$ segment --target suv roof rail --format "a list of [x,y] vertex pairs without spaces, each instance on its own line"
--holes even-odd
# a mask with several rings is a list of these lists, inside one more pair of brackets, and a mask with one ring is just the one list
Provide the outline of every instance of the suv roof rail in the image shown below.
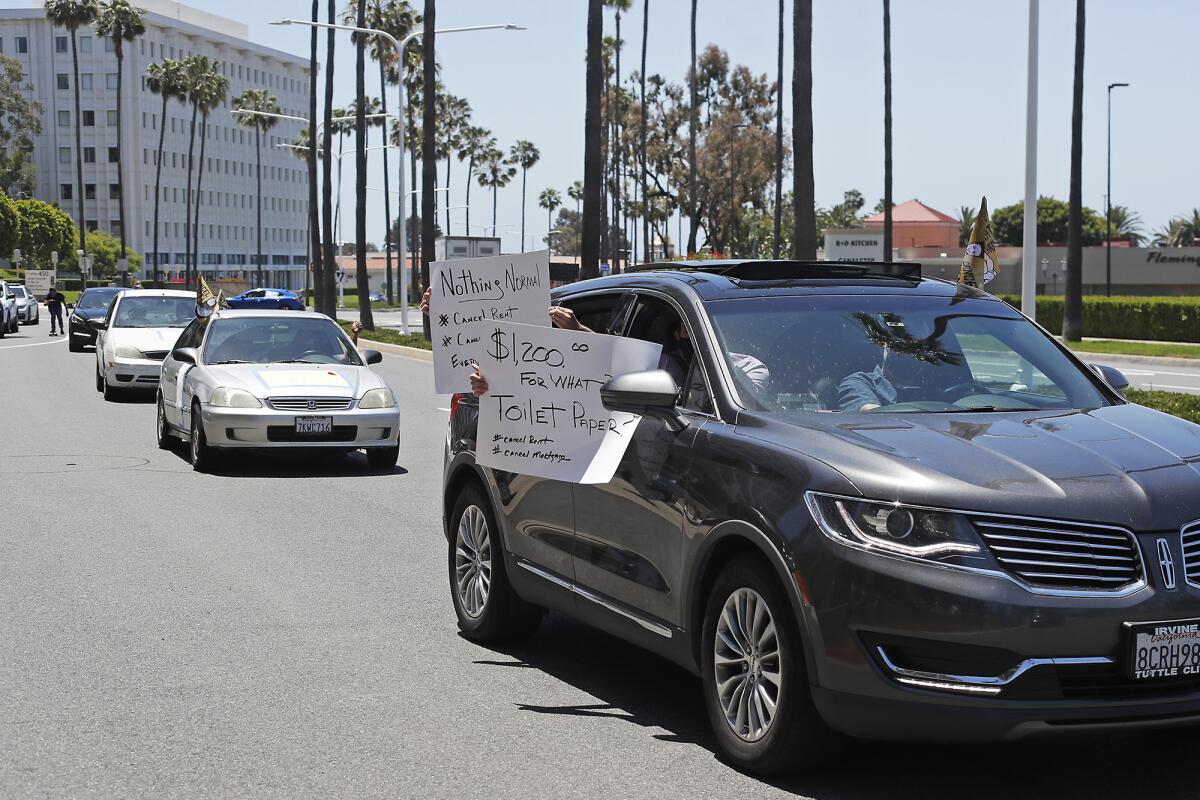
[[759,281],[823,278],[885,278],[915,281],[922,280],[921,264],[913,262],[893,262],[883,261],[859,262],[855,261],[783,260],[758,259],[754,260],[690,260],[652,263],[629,266],[627,272],[645,272],[661,270],[679,270],[700,272],[727,277],[734,280]]

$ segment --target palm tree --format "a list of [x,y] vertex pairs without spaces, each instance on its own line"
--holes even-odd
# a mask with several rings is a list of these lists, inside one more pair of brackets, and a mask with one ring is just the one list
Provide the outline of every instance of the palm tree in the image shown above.
[[[435,0],[424,0],[422,45],[423,55],[422,141],[421,223],[422,227],[421,270],[421,289],[429,285],[429,264],[435,259],[436,211],[435,203],[436,173],[436,100],[437,91],[436,78],[435,29]],[[424,337],[429,338],[428,318],[423,316]]]
[[547,209],[547,235],[546,240],[548,248],[552,250],[551,246],[550,232],[553,228],[553,213],[562,203],[561,194],[555,188],[546,188],[538,195],[538,202],[540,207]]
[[228,92],[229,80],[219,72],[219,62],[213,61],[208,70],[201,78],[194,91],[194,97],[201,115],[201,145],[197,171],[195,224],[193,228],[194,234],[194,246],[192,250],[193,265],[192,272],[198,274],[199,262],[200,221],[202,202],[202,181],[204,172],[205,150],[208,128],[207,119],[211,110],[225,101]]
[[959,235],[959,243],[962,247],[967,245],[972,231],[977,213],[977,209],[967,206],[960,206],[959,224],[960,228]]
[[884,205],[883,248],[884,261],[891,261],[893,257],[893,216],[892,185],[893,175],[892,152],[892,88],[890,35],[891,31],[890,0],[883,0],[883,25],[884,93],[884,185],[883,203]]
[[444,158],[446,162],[446,173],[443,185],[447,190],[445,206],[446,224],[445,235],[449,235],[451,226],[449,195],[452,156],[461,148],[464,136],[470,125],[471,108],[467,100],[442,92],[439,97],[438,131],[437,152],[439,158]]
[[76,151],[76,194],[78,201],[78,223],[79,249],[86,250],[86,232],[84,202],[84,193],[79,75],[77,44],[77,31],[80,27],[92,24],[98,16],[99,8],[96,0],[45,0],[45,10],[47,18],[54,26],[66,28],[70,35],[73,71],[73,86],[75,118],[74,122]]
[[812,0],[794,0],[793,13],[793,147],[794,154],[793,193],[794,226],[793,241],[794,258],[815,261],[817,245],[813,159],[812,84]]
[[778,11],[778,36],[776,102],[775,167],[775,187],[773,217],[773,232],[772,257],[776,259],[780,258],[782,218],[783,135],[783,86],[784,52],[785,0],[779,0]]
[[202,86],[204,74],[208,71],[209,62],[206,56],[189,56],[184,61],[186,100],[192,107],[185,193],[185,285],[190,287],[193,281],[191,244],[192,240],[192,179],[194,163],[193,157],[195,140],[196,122],[199,112],[197,92]]
[[650,219],[648,195],[647,164],[647,126],[646,81],[648,30],[648,0],[643,0],[643,29],[640,74],[640,114],[639,149],[640,188],[643,211],[643,261],[650,261]]
[[[311,269],[314,291],[314,307],[319,312],[328,313],[328,306],[324,291],[324,271],[333,268],[322,260],[320,219],[318,206],[317,119],[318,103],[316,77],[318,73],[318,38],[319,28],[314,25],[310,31],[309,109],[307,134],[308,148],[305,152],[308,171],[308,210]],[[320,22],[320,0],[312,0],[311,17],[313,22]]]
[[162,98],[162,108],[158,124],[160,133],[156,161],[155,199],[154,203],[153,266],[152,280],[156,283],[160,280],[159,247],[159,215],[161,196],[161,178],[168,103],[171,99],[183,100],[186,96],[183,65],[180,61],[173,59],[166,59],[147,67],[146,83],[148,90]]
[[692,0],[691,5],[690,40],[690,68],[688,76],[689,90],[688,145],[689,174],[688,197],[689,234],[687,244],[687,254],[696,252],[697,241],[698,205],[697,167],[696,160],[698,103],[697,80],[696,36],[697,0]]
[[341,225],[342,217],[341,211],[343,187],[343,171],[344,137],[354,131],[354,119],[357,113],[355,105],[346,108],[336,110],[330,131],[330,135],[337,133],[337,158],[336,197],[334,209],[334,240],[338,248],[336,253],[340,257],[347,254],[344,249],[344,232]]
[[[615,35],[613,40],[614,58],[614,69],[612,99],[612,126],[610,147],[612,158],[612,227],[614,231],[620,226],[621,231],[627,230],[627,225],[621,226],[621,205],[624,183],[621,161],[621,133],[623,118],[620,57],[624,42],[621,38],[621,13],[630,9],[632,5],[632,0],[605,0],[605,4],[615,9]],[[619,244],[619,239],[613,237],[610,247],[614,272],[619,272],[620,251],[615,245]]]
[[255,138],[256,158],[256,201],[257,205],[256,218],[256,287],[264,286],[262,265],[263,259],[262,236],[262,180],[261,157],[261,135],[275,127],[279,120],[275,117],[263,116],[263,114],[280,114],[278,98],[264,89],[248,89],[234,99],[235,109],[256,112],[252,113],[236,114],[236,121],[240,126],[254,129]]
[[1200,209],[1193,209],[1190,217],[1181,217],[1173,218],[1166,227],[1159,230],[1155,235],[1152,242],[1154,246],[1163,247],[1176,247],[1193,246],[1200,242]]
[[568,197],[576,201],[576,214],[581,213],[580,204],[584,196],[584,185],[582,180],[576,180],[568,187],[567,192]]
[[516,168],[511,160],[506,159],[502,151],[498,149],[494,149],[484,154],[477,180],[481,187],[493,189],[493,197],[492,233],[494,237],[497,225],[497,203],[498,189],[507,185],[516,174]]
[[1130,242],[1131,246],[1140,247],[1145,244],[1146,238],[1142,221],[1139,214],[1122,205],[1114,205],[1109,208],[1109,219],[1113,231],[1116,238],[1125,238]]
[[464,131],[458,153],[458,160],[468,160],[468,171],[465,200],[467,233],[470,234],[470,191],[476,165],[481,162],[484,154],[496,149],[496,140],[489,130],[482,127],[469,125]]
[[[332,129],[335,52],[335,30],[327,29],[325,69],[323,125],[325,133],[322,139],[323,152],[322,173],[322,228],[324,268],[322,278],[322,293],[325,299],[324,313],[336,318],[336,297],[335,274],[339,265],[334,255],[331,170],[332,166]],[[327,0],[327,20],[329,24],[336,24],[337,0]]]
[[[366,94],[366,38],[359,36],[356,40],[355,146],[356,180],[356,224],[355,231],[356,283],[358,295],[360,321],[365,329],[374,331],[373,316],[370,303],[370,287],[365,244],[367,239],[366,218],[367,192],[366,178],[367,166],[367,122],[368,100]],[[366,28],[366,4],[361,2],[357,6],[357,27]]]
[[1083,334],[1082,262],[1082,232],[1083,225],[1082,192],[1082,137],[1085,22],[1085,0],[1077,0],[1076,13],[1073,95],[1071,125],[1071,151],[1070,182],[1068,206],[1068,236],[1067,265],[1064,283],[1064,301],[1062,334],[1067,341],[1081,341]]
[[601,102],[604,84],[602,57],[603,23],[602,12],[602,0],[588,0],[586,47],[584,177],[584,196],[580,251],[581,257],[579,277],[583,279],[599,276],[599,263],[601,231],[603,167],[601,159]]
[[122,100],[124,43],[132,42],[145,33],[144,11],[134,7],[126,0],[109,0],[100,10],[97,28],[98,35],[112,38],[117,65],[117,152],[118,204],[120,224],[121,262],[121,286],[128,286],[125,203],[125,191],[123,179],[123,127]]
[[540,158],[540,152],[534,144],[526,140],[518,140],[512,147],[510,151],[510,161],[520,167],[522,176],[521,229],[521,251],[525,252],[525,220],[526,198],[526,178],[527,170],[536,164]]

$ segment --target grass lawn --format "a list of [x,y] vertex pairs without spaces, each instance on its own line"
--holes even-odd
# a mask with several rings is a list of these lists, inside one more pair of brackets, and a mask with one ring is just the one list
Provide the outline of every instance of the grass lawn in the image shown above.
[[1067,341],[1066,345],[1075,351],[1093,353],[1106,353],[1110,354],[1193,358],[1200,359],[1200,345],[1182,343],[1160,342],[1149,343],[1106,340],[1094,341]]
[[[431,350],[431,343],[420,334],[412,334],[406,335],[389,328],[378,328],[374,331],[363,330],[360,334],[360,342],[369,340],[427,350]],[[339,324],[349,333],[352,322],[339,320]]]

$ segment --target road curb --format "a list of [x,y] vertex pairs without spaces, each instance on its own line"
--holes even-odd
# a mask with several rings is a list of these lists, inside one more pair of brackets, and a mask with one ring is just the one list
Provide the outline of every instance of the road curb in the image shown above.
[[1167,366],[1200,368],[1200,358],[1164,357],[1094,352],[1081,350],[1072,350],[1079,358],[1089,363],[1126,362],[1132,364],[1139,364],[1147,366]]
[[376,349],[383,353],[395,355],[412,360],[427,363],[432,363],[432,353],[428,350],[393,344],[360,337],[359,349]]

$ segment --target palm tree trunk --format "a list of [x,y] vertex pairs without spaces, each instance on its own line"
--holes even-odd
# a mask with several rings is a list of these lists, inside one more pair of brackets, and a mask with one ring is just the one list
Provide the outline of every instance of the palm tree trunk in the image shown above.
[[127,243],[125,205],[125,195],[123,165],[123,145],[124,141],[122,133],[123,117],[122,111],[123,63],[123,42],[119,36],[114,38],[114,47],[117,64],[117,88],[116,109],[118,113],[117,131],[118,143],[117,149],[118,209],[120,224],[120,262],[122,266],[121,275],[121,286],[129,286],[129,274],[127,264]]
[[159,235],[160,223],[159,216],[161,196],[161,180],[163,153],[165,137],[166,117],[168,102],[168,96],[163,86],[164,90],[161,115],[159,121],[160,136],[159,140],[156,165],[155,197],[153,223],[154,227],[153,240],[154,257],[153,266],[153,281],[157,284],[160,279],[159,248]]
[[579,278],[584,279],[599,276],[599,251],[602,232],[599,225],[603,213],[601,194],[603,179],[603,167],[601,159],[601,100],[604,84],[601,53],[603,28],[602,11],[603,0],[588,0],[588,9],[586,42],[584,183],[583,217],[581,223],[581,258]]
[[687,255],[696,252],[699,217],[696,154],[698,101],[696,78],[697,61],[696,56],[696,36],[697,0],[692,0],[691,7],[690,40],[690,57],[689,88],[690,102],[688,126],[688,147],[689,169],[688,203],[689,233],[687,243]]
[[525,253],[526,229],[525,225],[526,215],[526,176],[527,170],[523,165],[522,170],[522,193],[521,216],[521,252]]
[[[70,32],[71,38],[72,62],[73,63],[76,159],[77,184],[79,249],[86,251],[86,227],[84,201],[83,156],[81,137],[81,120],[79,74],[76,32],[73,27]],[[86,285],[81,281],[81,290],[86,289]],[[81,264],[81,279],[83,273]]]
[[[422,37],[423,61],[422,166],[421,205],[422,229],[421,266],[421,289],[429,285],[429,264],[434,260],[436,211],[434,200],[436,184],[436,74],[437,68],[435,52],[435,0],[425,0],[423,17],[424,29]],[[430,334],[428,317],[422,314],[424,334],[427,340]]]
[[187,175],[185,197],[185,284],[188,288],[192,287],[194,278],[192,267],[191,241],[192,237],[192,196],[191,192],[193,167],[193,157],[195,138],[196,120],[198,113],[198,105],[193,102],[193,113],[190,125],[190,137],[188,154]]
[[341,229],[342,216],[341,212],[343,185],[343,171],[344,133],[339,129],[338,134],[337,180],[337,194],[334,212],[334,237],[338,250],[336,254],[340,257],[344,255],[344,233]]
[[197,167],[196,199],[195,210],[195,223],[193,227],[193,233],[194,245],[192,249],[192,273],[198,276],[200,263],[199,253],[200,231],[200,222],[202,202],[202,180],[204,172],[204,157],[207,134],[207,111],[201,118],[201,133],[200,138],[201,144],[199,161]]
[[469,237],[471,228],[470,223],[470,194],[474,171],[474,154],[472,153],[469,162],[468,173],[465,191],[466,219],[466,224],[467,228],[466,233]]
[[793,109],[794,187],[793,191],[794,219],[793,250],[795,259],[815,261],[817,245],[813,156],[812,91],[812,0],[794,0],[793,27]]
[[783,157],[783,91],[785,0],[779,0],[778,29],[778,40],[776,102],[775,182],[772,258],[780,259],[781,243]]
[[549,205],[547,207],[547,233],[546,242],[548,251],[553,252],[553,251],[550,245],[551,241],[551,234],[549,233],[552,229],[552,220],[553,206]]
[[496,236],[497,216],[497,207],[498,185],[494,182],[492,186],[493,190],[493,206],[492,229],[492,235]]
[[[308,201],[309,229],[314,295],[314,306],[319,312],[327,309],[324,293],[324,269],[321,248],[321,234],[318,197],[317,116],[318,107],[316,78],[318,74],[318,41],[319,29],[314,26],[310,32],[309,136],[309,149],[307,153],[308,175]],[[319,21],[319,0],[312,0],[311,16],[314,22]]]
[[[422,226],[418,224],[417,202],[418,204],[417,156],[418,148],[415,143],[409,146],[411,188],[410,193],[410,224],[408,229],[409,251],[409,262],[410,276],[416,274],[417,255],[420,251],[421,246]],[[410,282],[410,291],[415,298],[420,295],[419,288],[414,282]]]
[[621,204],[624,181],[621,171],[621,128],[622,124],[621,111],[620,55],[622,47],[621,36],[621,19],[620,8],[617,7],[615,18],[615,65],[614,74],[612,151],[613,157],[613,215],[610,228],[619,228],[612,236],[615,246],[611,247],[612,255],[612,274],[621,273],[621,257],[622,233],[626,227],[621,225]]
[[641,193],[643,218],[642,260],[649,263],[652,259],[650,243],[650,205],[648,197],[647,164],[647,139],[646,70],[648,35],[648,0],[643,0],[643,33],[640,74],[640,125],[639,138]]
[[891,34],[890,0],[883,0],[884,104],[884,193],[883,259],[890,262],[893,258],[892,182],[893,176],[892,149],[892,85],[890,32]]
[[[392,221],[390,201],[390,182],[388,148],[389,142],[388,138],[387,95],[387,85],[384,61],[381,59],[379,63],[381,94],[381,111],[384,115],[381,126],[382,132],[383,179],[385,215],[386,225],[385,232],[385,274],[386,300],[389,305],[394,304],[393,280],[393,269],[391,239]],[[403,204],[401,199],[401,209]]]
[[[332,131],[335,42],[335,31],[328,28],[326,46],[323,125],[325,134],[323,138],[322,191],[322,228],[324,268],[322,278],[325,306],[322,311],[332,318],[336,318],[336,298],[335,275],[338,263],[334,253],[332,198]],[[327,0],[327,16],[329,24],[337,24],[337,0]]]
[[262,243],[262,181],[261,158],[261,126],[256,123],[255,128],[256,160],[256,188],[257,196],[256,201],[256,259],[257,263],[256,276],[256,287],[260,288],[264,285],[262,265],[263,260]]
[[1082,339],[1083,333],[1082,272],[1082,192],[1081,183],[1084,61],[1085,39],[1085,0],[1076,0],[1076,13],[1073,94],[1071,124],[1071,155],[1069,201],[1067,264],[1064,286],[1064,314],[1062,332],[1065,339],[1075,341]]
[[[375,330],[370,302],[370,289],[366,249],[367,229],[366,218],[367,196],[367,155],[366,151],[367,139],[365,77],[365,37],[358,36],[356,46],[356,102],[355,125],[356,189],[355,237],[356,241],[356,275],[360,320],[365,330]],[[357,4],[357,27],[366,28],[366,0],[359,0]]]

